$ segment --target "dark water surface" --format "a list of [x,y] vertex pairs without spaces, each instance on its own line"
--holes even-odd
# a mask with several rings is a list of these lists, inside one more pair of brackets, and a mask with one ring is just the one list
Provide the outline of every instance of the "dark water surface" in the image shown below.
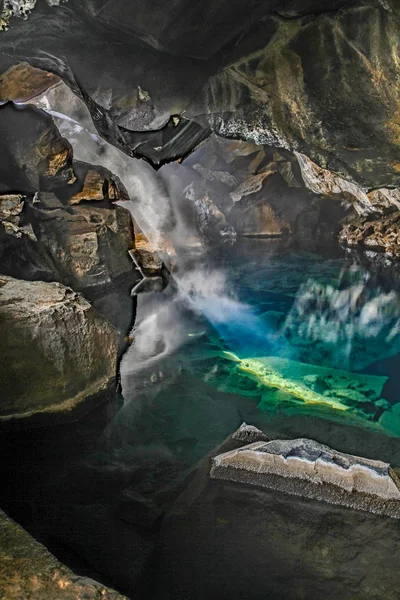
[[[310,437],[343,451],[392,462],[393,467],[400,467],[400,286],[394,273],[382,273],[344,258],[295,250],[276,241],[244,240],[215,256],[207,256],[198,261],[189,261],[175,273],[177,284],[161,294],[139,296],[135,340],[122,362],[122,397],[75,423],[46,429],[2,434],[0,505],[77,571],[90,574],[131,594],[136,576],[151,551],[160,511],[167,509],[174,495],[173,490],[190,469],[245,421],[262,429],[271,437]],[[144,560],[133,566],[132,557],[140,555]],[[146,511],[138,510],[143,501]]]

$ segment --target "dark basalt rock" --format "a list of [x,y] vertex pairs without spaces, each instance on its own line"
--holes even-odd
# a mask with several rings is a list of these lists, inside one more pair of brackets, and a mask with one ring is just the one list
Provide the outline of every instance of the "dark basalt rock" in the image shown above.
[[[99,134],[130,155],[144,158],[156,166],[186,155],[209,135],[210,129],[220,135],[300,151],[321,166],[370,187],[398,184],[400,155],[398,126],[399,70],[395,57],[398,37],[398,9],[395,1],[361,0],[350,2],[332,0],[321,5],[311,0],[301,5],[298,0],[282,2],[256,0],[244,9],[221,0],[211,8],[206,0],[196,7],[188,7],[186,0],[177,1],[166,11],[161,3],[81,2],[70,0],[67,5],[51,8],[40,2],[25,21],[11,18],[9,31],[1,33],[1,60],[3,72],[13,64],[24,61],[60,76],[87,104]],[[85,54],[79,51],[84,38]]]
[[0,169],[0,193],[11,192],[16,192],[28,194],[43,190],[50,190],[67,185],[74,182],[75,178],[72,165],[72,149],[68,141],[61,137],[51,118],[44,112],[31,107],[18,107],[11,103],[0,106],[0,146],[2,158]]

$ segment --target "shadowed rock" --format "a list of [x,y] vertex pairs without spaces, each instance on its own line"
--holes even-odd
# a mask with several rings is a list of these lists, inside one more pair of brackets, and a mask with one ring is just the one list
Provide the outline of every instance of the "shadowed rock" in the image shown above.
[[38,542],[16,523],[7,516],[4,512],[0,511],[0,541],[2,549],[0,560],[0,596],[6,600],[20,600],[25,597],[34,600],[102,600],[127,600],[126,597],[107,587],[89,578],[76,575],[60,562]]
[[[344,455],[309,440],[299,447],[299,440],[266,442],[262,440],[262,433],[252,430],[246,435],[247,427],[239,429],[208,457],[188,477],[183,490],[163,520],[160,549],[161,555],[155,574],[157,593],[152,596],[160,600],[195,600],[229,598],[233,600],[273,598],[296,600],[303,598],[342,598],[346,600],[382,598],[396,600],[400,579],[393,549],[398,547],[400,520],[361,510],[354,510],[300,495],[312,479],[320,481],[315,486],[321,495],[328,495],[330,484],[322,481],[321,470],[334,473],[341,469],[352,473],[353,464],[363,475],[357,486],[370,479],[376,492],[375,481],[388,482],[388,487],[383,486],[383,496],[390,497],[391,493],[398,494],[396,479],[384,463]],[[215,463],[225,457],[255,454],[254,447],[271,447],[270,458],[283,462],[297,461],[304,474],[309,460],[313,464],[321,456],[320,471],[311,470],[310,480],[276,476],[300,494],[284,493],[252,482],[275,477],[259,471],[240,471],[240,478],[228,477],[222,478],[210,477],[210,468],[215,475]],[[377,504],[381,506],[400,502],[375,496]],[[366,501],[370,496],[361,491],[353,493]],[[350,478],[345,477],[345,485],[351,487]],[[219,466],[220,471],[229,471],[227,467]],[[234,476],[237,468],[230,468]],[[244,481],[243,474],[248,475],[248,480]],[[244,446],[249,441],[254,444]]]
[[63,206],[61,202],[50,207],[48,203],[49,196],[39,195],[40,202],[30,207],[34,230],[42,248],[46,249],[62,282],[73,287],[77,291],[101,289],[124,277],[133,277],[133,268],[127,251],[134,246],[134,237],[131,216],[127,210],[119,206],[103,208],[90,203],[82,203],[70,208]]
[[[59,76],[86,102],[99,134],[131,156],[143,157],[155,166],[186,156],[214,131],[219,135],[297,151],[309,157],[321,167],[357,182],[367,188],[399,184],[400,156],[398,107],[400,95],[397,49],[399,28],[397,3],[372,0],[313,2],[256,0],[245,7],[219,0],[211,6],[208,0],[189,7],[186,0],[175,1],[167,10],[161,2],[79,2],[71,0],[64,6],[47,7],[45,3],[38,4],[27,20],[11,19],[9,31],[2,33],[2,71],[23,60]],[[86,51],[83,55],[79,49],[84,39]]]
[[0,377],[2,396],[0,411],[0,421],[43,415],[49,415],[54,417],[72,414],[74,409],[89,399],[104,399],[115,383],[118,342],[118,335],[115,329],[94,311],[90,304],[80,295],[58,283],[33,282],[21,281],[0,275],[0,327],[1,353],[9,359],[1,362]]
[[0,192],[12,192],[33,193],[41,190],[51,190],[74,182],[75,178],[72,165],[72,148],[68,141],[62,138],[52,120],[47,114],[32,107],[17,107],[10,102],[0,107],[0,149],[2,157],[0,168]]

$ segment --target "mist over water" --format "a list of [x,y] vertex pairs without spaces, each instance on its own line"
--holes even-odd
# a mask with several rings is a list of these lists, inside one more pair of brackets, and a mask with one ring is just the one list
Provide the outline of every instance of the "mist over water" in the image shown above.
[[268,327],[257,313],[254,307],[250,304],[239,301],[233,290],[231,283],[226,272],[217,268],[212,269],[200,267],[184,274],[178,281],[180,289],[193,307],[203,315],[216,330],[229,349],[236,353],[245,355],[266,352],[270,346]]
[[146,163],[129,157],[97,136],[86,107],[64,86],[56,86],[34,103],[52,115],[61,133],[73,146],[75,159],[105,167],[121,179],[131,199],[124,207],[130,210],[135,221],[154,247],[164,247],[167,240],[173,250],[173,284],[161,293],[139,295],[137,319],[132,333],[133,344],[122,360],[122,382],[125,404],[116,421],[134,426],[139,414],[143,415],[167,388],[173,405],[182,372],[194,379],[192,388],[201,387],[198,377],[210,385],[226,381],[227,389],[236,390],[236,382],[244,383],[232,366],[226,366],[229,351],[240,359],[255,357],[278,357],[316,367],[353,371],[368,370],[371,365],[400,353],[400,303],[398,291],[391,285],[381,286],[369,270],[341,259],[326,261],[322,257],[296,252],[283,244],[271,253],[263,251],[259,241],[254,247],[240,240],[237,253],[224,249],[214,252],[201,246],[194,222],[190,222],[176,198],[187,183],[188,169],[167,165],[158,174]]

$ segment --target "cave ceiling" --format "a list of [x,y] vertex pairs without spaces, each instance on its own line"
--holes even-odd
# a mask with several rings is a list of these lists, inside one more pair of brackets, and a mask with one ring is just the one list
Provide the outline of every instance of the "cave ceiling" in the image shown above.
[[167,4],[158,0],[70,0],[57,6],[54,1],[39,0],[26,18],[10,17],[7,30],[0,32],[0,100],[13,100],[3,90],[12,87],[13,65],[24,62],[62,78],[72,90],[85,101],[99,134],[129,155],[145,159],[156,168],[167,162],[183,158],[207,139],[211,134],[279,147],[305,154],[322,167],[370,188],[385,186],[397,187],[400,182],[400,111],[399,2],[392,0],[253,0],[246,2],[242,0],[174,0]]

